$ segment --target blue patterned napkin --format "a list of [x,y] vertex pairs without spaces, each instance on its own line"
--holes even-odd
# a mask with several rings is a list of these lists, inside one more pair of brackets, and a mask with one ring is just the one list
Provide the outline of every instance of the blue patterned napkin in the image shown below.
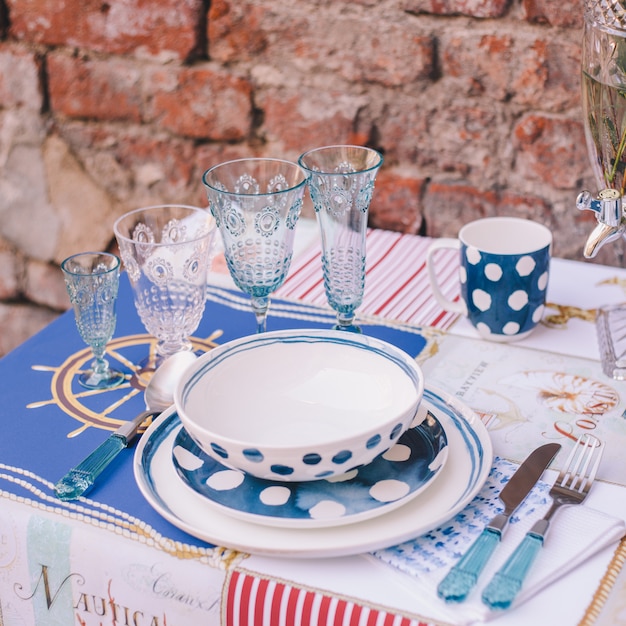
[[[551,499],[548,494],[551,484],[539,481],[524,501],[511,517],[502,540],[482,574],[476,587],[464,603],[448,605],[437,597],[436,589],[439,582],[479,535],[487,523],[504,508],[497,496],[518,466],[497,456],[484,486],[470,504],[452,519],[431,531],[413,540],[372,553],[375,558],[409,575],[398,580],[421,600],[420,612],[425,613],[430,608],[436,612],[439,619],[446,619],[455,624],[470,624],[476,621],[483,621],[494,615],[480,600],[480,594],[492,576],[514,549],[534,522],[542,517],[550,505]],[[543,547],[528,576],[521,592],[512,606],[518,605],[607,545],[619,539],[625,532],[625,521],[607,515],[583,505],[564,507],[554,517]]]

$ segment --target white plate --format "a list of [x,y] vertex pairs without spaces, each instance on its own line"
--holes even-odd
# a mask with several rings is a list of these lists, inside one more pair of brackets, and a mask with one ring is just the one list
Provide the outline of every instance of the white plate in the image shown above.
[[491,441],[485,427],[474,412],[452,396],[438,390],[426,389],[424,398],[446,432],[450,451],[448,460],[436,482],[436,489],[428,489],[406,504],[380,517],[344,526],[310,529],[276,528],[238,519],[220,512],[180,479],[172,461],[173,445],[181,425],[171,408],[152,424],[140,440],[134,456],[134,472],[139,488],[156,511],[177,527],[209,543],[245,552],[279,557],[320,558],[362,553],[401,543],[436,527],[452,517],[470,502],[483,485],[491,468],[493,454]]
[[443,428],[432,412],[428,410],[428,402],[422,402],[412,425],[391,449],[375,458],[371,463],[354,469],[342,475],[314,481],[288,482],[260,479],[240,471],[226,467],[202,451],[184,428],[179,429],[174,443],[173,462],[182,481],[224,513],[255,523],[294,528],[317,528],[354,523],[384,514],[404,504],[432,485],[434,480],[442,471],[448,456],[447,437]]

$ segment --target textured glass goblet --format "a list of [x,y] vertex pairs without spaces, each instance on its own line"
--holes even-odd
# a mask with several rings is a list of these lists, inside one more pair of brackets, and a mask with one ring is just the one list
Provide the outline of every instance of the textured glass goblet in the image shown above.
[[123,373],[111,368],[104,356],[106,345],[113,335],[116,324],[116,313],[115,308],[119,283],[120,260],[116,255],[103,252],[86,252],[70,256],[61,263],[61,268],[74,313],[79,334],[85,343],[92,349],[94,357],[89,369],[81,373],[78,379],[80,384],[89,389],[107,389],[118,385],[126,379]]
[[164,359],[178,352],[193,349],[189,338],[199,325],[205,308],[207,274],[210,266],[212,244],[215,232],[215,223],[209,212],[201,208],[182,205],[157,205],[132,211],[115,220],[114,229],[123,263],[127,271],[133,291],[134,301],[139,317],[149,333],[157,338],[155,367]]
[[291,263],[296,223],[300,215],[307,177],[306,172],[295,163],[278,159],[248,158],[220,164],[206,171],[203,176],[210,207],[222,237],[226,262],[234,282],[243,291],[251,295],[251,304],[257,320],[257,332],[265,332],[270,295],[284,282]]
[[366,245],[366,232],[369,207],[373,192],[376,175],[383,161],[382,155],[375,150],[360,146],[339,145],[317,148],[302,154],[298,163],[309,172],[309,185],[311,196],[321,232],[322,264],[325,290],[329,304],[337,313],[337,323],[335,329],[356,331],[360,330],[354,323],[355,312],[362,302],[365,283]]

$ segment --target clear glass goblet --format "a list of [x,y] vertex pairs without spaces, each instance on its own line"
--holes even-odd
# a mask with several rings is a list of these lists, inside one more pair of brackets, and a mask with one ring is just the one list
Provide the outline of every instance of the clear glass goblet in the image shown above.
[[70,301],[74,310],[77,328],[82,339],[92,350],[94,357],[89,369],[81,373],[78,379],[80,384],[89,389],[105,389],[117,386],[125,380],[124,374],[110,367],[104,356],[106,345],[113,335],[116,325],[116,313],[115,309],[119,283],[120,259],[116,255],[103,252],[85,252],[70,256],[60,263]]
[[361,331],[354,323],[355,312],[362,302],[365,284],[366,248],[366,232],[369,207],[373,192],[375,179],[383,160],[382,154],[370,148],[347,145],[338,145],[317,148],[304,153],[299,157],[299,164],[309,172],[309,187],[315,211],[321,231],[322,263],[325,290],[329,304],[337,314],[335,329]]
[[296,224],[301,211],[303,194],[306,188],[307,175],[297,164],[284,160],[260,158],[246,158],[220,164],[206,171],[203,176],[211,211],[216,221],[223,240],[225,259],[234,282],[243,291],[251,295],[251,304],[257,320],[257,332],[265,332],[269,297],[284,281],[291,263]]
[[133,291],[134,302],[140,318],[149,333],[157,339],[155,358],[141,364],[144,370],[156,368],[166,358],[178,352],[193,349],[189,338],[199,325],[205,308],[207,275],[210,266],[212,245],[215,232],[215,223],[208,210],[184,205],[158,205],[134,210],[118,218],[114,224],[114,232]]

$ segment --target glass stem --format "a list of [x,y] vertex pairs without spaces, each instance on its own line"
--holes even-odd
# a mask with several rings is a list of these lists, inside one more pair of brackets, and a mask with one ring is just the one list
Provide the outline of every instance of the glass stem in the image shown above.
[[357,324],[356,326],[354,322],[356,315],[354,310],[349,313],[344,312],[342,313],[337,313],[336,323],[333,327],[333,330],[347,331],[355,333],[362,333],[361,329]]
[[182,339],[166,340],[160,340],[157,342],[156,351],[158,357],[165,359],[170,356],[179,352],[186,351],[192,351],[193,347],[191,341],[187,338]]
[[349,327],[353,325],[354,317],[354,313],[350,314],[346,314],[338,313],[337,316],[337,326],[340,328],[345,328]]
[[109,372],[109,365],[108,360],[101,355],[95,355],[95,358],[91,365],[93,371],[93,375],[99,379],[106,378]]
[[266,323],[267,313],[269,306],[269,297],[252,297],[251,302],[254,313],[256,317],[257,325],[257,333],[262,333],[266,331]]

